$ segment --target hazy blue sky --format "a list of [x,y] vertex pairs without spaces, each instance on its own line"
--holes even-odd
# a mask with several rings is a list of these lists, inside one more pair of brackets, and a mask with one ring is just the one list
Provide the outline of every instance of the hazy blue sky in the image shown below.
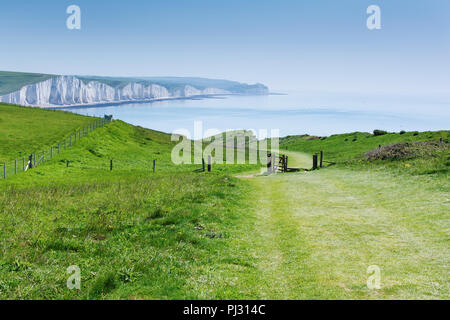
[[[154,76],[158,75],[195,76],[230,79],[246,82],[263,82],[273,89],[362,92],[392,92],[410,94],[448,93],[450,89],[450,0],[311,0],[307,1],[299,0],[130,0],[126,1],[108,0],[46,0],[12,1],[2,0],[0,7],[0,33],[1,37],[0,70],[8,70],[63,74],[84,74],[130,76]],[[66,29],[66,8],[72,4],[80,5],[82,12],[82,29],[78,31]],[[373,3],[381,7],[382,30],[369,31],[366,27],[366,8]]]

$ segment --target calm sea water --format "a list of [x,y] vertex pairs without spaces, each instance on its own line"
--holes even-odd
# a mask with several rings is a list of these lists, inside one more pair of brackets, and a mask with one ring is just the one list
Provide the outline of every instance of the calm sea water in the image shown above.
[[229,96],[201,99],[164,101],[149,103],[134,103],[111,106],[98,106],[64,109],[73,112],[88,115],[102,116],[110,113],[116,118],[132,124],[165,132],[171,133],[178,129],[186,129],[193,133],[194,121],[203,121],[203,130],[214,129],[221,131],[232,129],[252,129],[257,131],[261,129],[279,129],[281,136],[299,134],[323,135],[359,131],[371,132],[375,129],[380,129],[397,132],[401,130],[411,131],[448,130],[450,121],[450,100],[445,97],[370,96],[362,95],[350,95],[323,93],[290,93],[283,95],[255,96]]

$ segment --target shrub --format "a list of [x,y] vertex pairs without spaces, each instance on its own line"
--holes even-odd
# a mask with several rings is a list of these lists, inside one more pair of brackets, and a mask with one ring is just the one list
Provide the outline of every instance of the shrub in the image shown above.
[[383,148],[377,148],[370,151],[365,154],[366,159],[370,161],[379,160],[395,160],[410,159],[422,157],[431,157],[436,156],[438,152],[447,151],[449,147],[448,144],[444,144],[434,141],[427,141],[425,142],[403,142],[381,147]]
[[387,134],[389,132],[382,130],[377,129],[373,131],[373,135],[375,136],[379,136]]
[[401,132],[400,130],[400,135],[402,135],[406,133],[406,131],[402,130]]

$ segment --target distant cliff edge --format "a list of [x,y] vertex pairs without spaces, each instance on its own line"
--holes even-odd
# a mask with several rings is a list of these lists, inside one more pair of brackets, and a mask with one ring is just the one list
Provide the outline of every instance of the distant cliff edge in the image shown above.
[[158,77],[152,78],[121,78],[86,76],[58,76],[3,72],[0,72],[0,95],[0,102],[27,106],[56,107],[99,104],[105,103],[126,102],[189,97],[211,95],[229,94],[236,95],[264,95],[269,93],[269,89],[261,84],[250,85],[226,80],[220,80],[197,78]]

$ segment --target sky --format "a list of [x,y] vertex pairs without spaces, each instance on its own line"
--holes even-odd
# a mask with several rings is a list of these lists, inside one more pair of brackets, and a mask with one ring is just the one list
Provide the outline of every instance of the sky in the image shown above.
[[[0,70],[63,74],[115,76],[192,76],[227,79],[251,83],[262,82],[275,91],[357,92],[435,95],[447,95],[450,91],[450,1],[446,0],[269,0],[129,0],[125,1],[109,0],[28,0],[14,1],[0,0]],[[70,30],[65,26],[68,15],[65,11],[69,5],[78,5],[81,9],[81,30]],[[369,5],[378,5],[381,10],[381,30],[369,30],[366,25],[367,16],[366,10]]]

